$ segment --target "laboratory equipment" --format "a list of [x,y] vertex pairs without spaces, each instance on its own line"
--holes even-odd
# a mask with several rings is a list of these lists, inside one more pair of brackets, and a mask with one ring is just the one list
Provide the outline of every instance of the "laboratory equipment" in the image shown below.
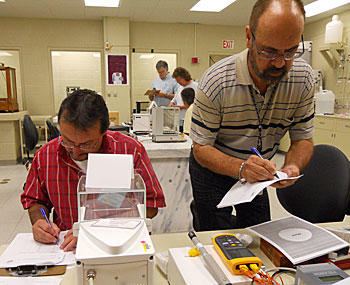
[[1,72],[0,81],[0,111],[9,111],[11,112],[18,111],[17,95],[16,80],[16,76],[15,69],[10,67],[0,66],[0,74]]
[[78,237],[76,253],[77,277],[77,285],[93,284],[97,285],[108,284],[153,284],[154,268],[153,256],[155,252],[146,223],[146,208],[145,204],[146,194],[145,185],[141,176],[135,173],[131,179],[131,188],[111,188],[104,186],[99,189],[91,190],[86,187],[86,177],[82,176],[79,181],[77,192],[78,196],[78,222],[73,225],[73,234]]
[[180,108],[176,107],[160,107],[156,107],[152,108],[152,142],[182,142],[187,140],[179,134]]
[[149,133],[151,130],[150,122],[151,116],[150,114],[143,114],[139,113],[137,114],[133,114],[133,133],[137,134],[138,133]]
[[326,285],[333,284],[344,279],[350,277],[345,272],[333,264],[331,263],[322,263],[320,264],[316,264],[304,265],[298,266],[295,279],[295,285]]
[[216,250],[223,260],[225,264],[233,274],[239,275],[242,274],[241,267],[245,265],[249,270],[255,273],[259,271],[262,265],[262,261],[252,253],[249,249],[244,246],[234,234],[218,234],[213,237],[212,241]]

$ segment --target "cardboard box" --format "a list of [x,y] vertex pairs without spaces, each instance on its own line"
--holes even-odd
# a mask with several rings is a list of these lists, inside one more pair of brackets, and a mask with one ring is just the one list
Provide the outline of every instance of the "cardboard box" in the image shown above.
[[115,126],[119,125],[119,112],[117,111],[110,111],[109,114],[109,118],[112,126],[114,124]]

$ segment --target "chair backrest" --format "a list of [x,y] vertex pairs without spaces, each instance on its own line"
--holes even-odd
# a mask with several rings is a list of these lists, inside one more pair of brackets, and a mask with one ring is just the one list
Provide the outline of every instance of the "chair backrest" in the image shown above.
[[343,153],[335,147],[328,145],[318,145],[314,147],[314,152],[310,161],[303,171],[304,176],[297,181],[294,185],[283,189],[277,189],[277,195],[280,202],[285,209],[292,214],[313,223],[342,221],[348,209],[350,188],[350,170],[349,161]]
[[25,147],[27,151],[29,151],[33,150],[38,142],[38,138],[39,138],[37,129],[30,116],[28,115],[24,115],[23,124],[24,137]]
[[58,128],[49,120],[46,120],[46,125],[48,126],[49,132],[49,141],[56,138],[60,136],[60,132]]

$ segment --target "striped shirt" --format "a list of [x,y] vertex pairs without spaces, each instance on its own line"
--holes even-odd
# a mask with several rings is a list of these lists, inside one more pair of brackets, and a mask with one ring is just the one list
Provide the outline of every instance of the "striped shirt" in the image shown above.
[[201,145],[210,145],[227,154],[242,159],[247,159],[251,154],[250,146],[256,147],[259,136],[258,128],[259,124],[257,113],[252,97],[253,95],[261,118],[264,118],[262,124],[262,149],[261,154],[266,158],[270,159],[277,152],[280,140],[289,129],[290,140],[298,140],[309,139],[313,137],[314,100],[313,95],[314,79],[311,67],[301,58],[295,60],[290,70],[276,86],[269,86],[264,96],[260,95],[259,91],[255,86],[249,72],[247,63],[248,49],[240,53],[221,60],[209,68],[202,77],[197,90],[194,103],[190,136],[193,141]]
[[[28,209],[36,203],[45,205],[50,210],[54,207],[54,221],[61,230],[67,230],[72,228],[73,223],[78,220],[77,196],[77,184],[83,172],[73,161],[65,149],[60,143],[60,138],[56,138],[46,144],[38,150],[35,156],[28,175],[25,188],[21,197],[21,201],[24,209]],[[165,201],[163,192],[146,152],[142,144],[132,138],[118,132],[107,131],[107,134],[103,138],[103,142],[101,148],[100,153],[118,154],[132,154],[134,161],[134,170],[142,176],[146,187],[146,203],[147,207],[165,207]]]

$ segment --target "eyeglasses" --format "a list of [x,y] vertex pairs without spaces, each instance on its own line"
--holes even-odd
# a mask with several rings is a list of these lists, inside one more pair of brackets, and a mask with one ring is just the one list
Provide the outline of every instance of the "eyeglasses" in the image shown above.
[[255,33],[251,32],[252,36],[253,42],[257,51],[258,55],[262,58],[266,60],[274,60],[282,56],[286,61],[292,60],[298,58],[302,56],[305,50],[304,44],[303,35],[301,36],[302,44],[303,47],[302,52],[298,51],[298,48],[294,51],[287,52],[283,54],[281,54],[274,52],[270,52],[262,50],[260,51],[257,46],[254,34]]
[[60,144],[67,149],[69,149],[71,150],[75,148],[86,151],[87,150],[91,150],[97,147],[98,141],[90,143],[84,143],[77,146],[75,144],[71,143],[64,142],[61,138]]

